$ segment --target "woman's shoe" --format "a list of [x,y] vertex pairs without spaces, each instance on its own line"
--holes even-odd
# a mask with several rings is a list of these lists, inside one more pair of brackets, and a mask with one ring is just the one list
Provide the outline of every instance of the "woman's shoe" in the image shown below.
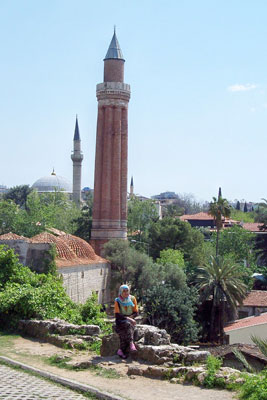
[[122,358],[125,359],[126,359],[126,356],[120,348],[117,352],[117,355]]
[[132,341],[130,344],[130,352],[136,352],[137,350],[134,343]]

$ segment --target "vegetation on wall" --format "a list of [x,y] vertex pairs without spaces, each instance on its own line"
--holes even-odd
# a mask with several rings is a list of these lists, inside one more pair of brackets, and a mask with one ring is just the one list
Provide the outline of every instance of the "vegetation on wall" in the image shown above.
[[35,318],[40,319],[50,319],[56,317],[76,324],[91,323],[96,323],[105,329],[106,325],[104,318],[105,314],[101,312],[95,296],[88,300],[84,305],[80,305],[73,302],[66,293],[60,278],[50,273],[46,274],[38,274],[33,272],[27,267],[20,264],[17,257],[12,250],[4,246],[0,246],[0,323],[2,327],[7,327],[16,328],[19,320]]

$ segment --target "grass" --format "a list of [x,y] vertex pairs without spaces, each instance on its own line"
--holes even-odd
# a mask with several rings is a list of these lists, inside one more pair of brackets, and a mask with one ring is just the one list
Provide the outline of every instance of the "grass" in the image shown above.
[[13,347],[15,339],[19,338],[20,336],[16,334],[12,334],[7,332],[1,331],[0,332],[0,355],[4,356],[7,355],[7,352],[12,352]]
[[71,357],[64,356],[58,355],[54,355],[44,360],[49,364],[55,366],[59,368],[63,368],[68,370],[77,371],[81,370],[88,369],[93,372],[98,376],[99,376],[112,379],[117,379],[121,376],[116,370],[111,368],[107,369],[94,364],[92,364],[85,368],[77,367],[73,366],[67,362],[71,361]]

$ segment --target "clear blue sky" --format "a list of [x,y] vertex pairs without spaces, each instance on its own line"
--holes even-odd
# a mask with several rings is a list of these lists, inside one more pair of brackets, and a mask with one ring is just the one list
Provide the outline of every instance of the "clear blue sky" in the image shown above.
[[81,0],[21,0],[5,1],[0,1],[0,44],[1,52],[0,75],[0,132],[1,138],[0,183],[9,186],[32,183],[41,176],[49,175],[54,166],[57,174],[72,180],[72,163],[70,159],[76,112],[78,116],[84,156],[82,185],[93,187],[97,103],[94,87],[103,80],[103,60],[113,34],[113,25],[117,25],[117,35],[125,60],[125,82],[131,84],[132,96],[129,107],[129,176],[134,175],[135,192],[148,196],[169,190],[181,193],[192,193],[200,200],[211,200],[221,185],[224,196],[231,200],[238,199],[257,201],[267,196],[266,179],[267,117],[267,1],[261,0],[192,1],[188,0],[101,0],[97,1]]

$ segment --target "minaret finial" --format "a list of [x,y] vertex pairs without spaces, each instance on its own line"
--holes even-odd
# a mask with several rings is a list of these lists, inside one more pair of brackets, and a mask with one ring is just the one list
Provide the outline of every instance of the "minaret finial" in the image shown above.
[[54,168],[53,166],[53,170],[51,174],[52,175],[56,175]]
[[75,141],[79,141],[80,139],[79,127],[78,122],[78,115],[76,114],[75,130],[74,135],[74,139]]
[[125,61],[122,54],[118,40],[116,34],[116,25],[114,25],[114,33],[111,41],[106,55],[104,61],[110,59],[119,59]]

